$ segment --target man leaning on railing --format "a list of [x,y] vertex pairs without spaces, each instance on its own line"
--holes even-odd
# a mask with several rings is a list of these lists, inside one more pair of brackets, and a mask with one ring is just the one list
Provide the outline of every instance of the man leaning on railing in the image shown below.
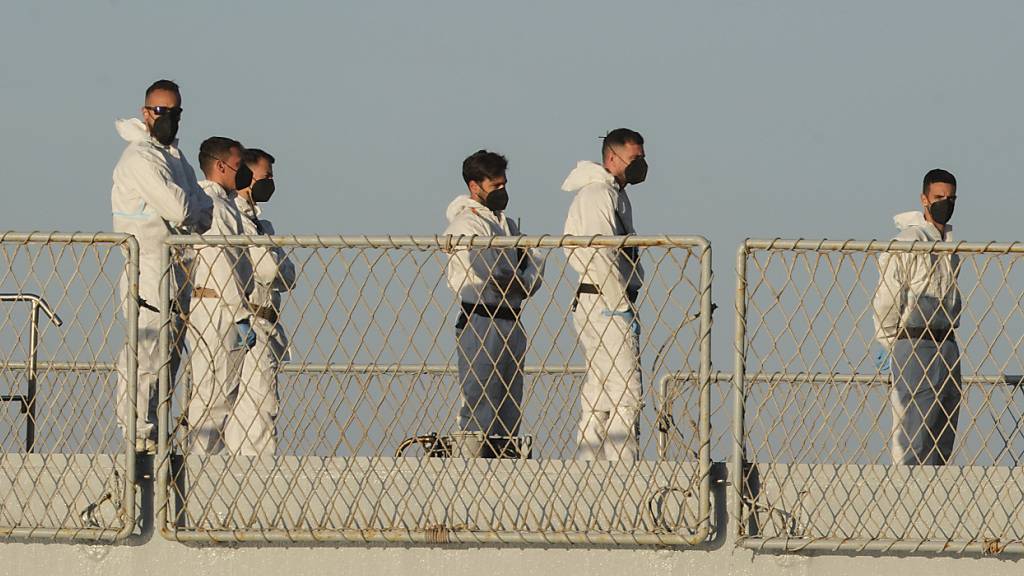
[[[188,326],[192,379],[187,408],[187,418],[193,453],[216,454],[225,447],[226,427],[238,393],[240,371],[246,351],[254,346],[256,334],[252,329],[248,298],[253,286],[252,267],[247,250],[236,246],[209,246],[197,245],[193,279],[193,294]],[[242,160],[242,146],[236,140],[220,137],[210,137],[202,143],[200,149],[200,165],[206,177],[200,184],[214,202],[213,220],[209,233],[213,235],[239,235],[243,233],[242,218],[235,202],[237,188],[251,185],[252,174]]]
[[[460,300],[461,307],[456,326],[457,359],[462,398],[458,424],[462,431],[483,433],[488,439],[484,454],[504,452],[504,447],[492,445],[496,437],[513,437],[519,434],[523,394],[523,365],[527,344],[526,335],[520,322],[520,308],[524,300],[536,292],[542,283],[543,263],[532,250],[516,248],[454,248],[447,266],[447,282]],[[463,164],[463,177],[470,194],[457,196],[447,208],[448,225],[444,234],[456,236],[516,236],[520,234],[519,226],[507,216],[505,209],[508,202],[506,169],[508,161],[499,154],[481,150],[466,158]]]
[[[250,246],[249,258],[252,263],[255,283],[249,299],[253,315],[252,325],[256,335],[256,343],[245,355],[242,366],[237,400],[225,431],[225,443],[231,451],[247,456],[273,456],[277,448],[276,422],[279,406],[277,389],[279,365],[289,360],[287,335],[280,321],[281,293],[293,289],[295,281],[295,267],[282,247]],[[275,190],[273,169],[274,157],[263,150],[250,148],[243,152],[243,161],[252,172],[252,184],[237,191],[236,204],[241,214],[244,233],[250,236],[275,234],[274,227],[263,211],[263,205],[269,201]]]
[[[164,272],[160,266],[164,238],[175,233],[203,233],[210,227],[212,207],[209,197],[200,189],[193,170],[178,147],[177,134],[182,111],[180,90],[177,84],[168,80],[158,80],[146,90],[142,118],[123,119],[116,122],[117,133],[128,143],[114,170],[111,198],[114,231],[134,235],[139,246],[138,391],[134,408],[127,400],[127,348],[119,354],[117,377],[117,412],[120,426],[123,430],[132,410],[136,411],[136,451],[141,452],[156,452],[156,412],[158,395],[160,311],[159,291]],[[171,380],[175,377],[182,349],[181,314],[189,309],[189,296],[179,289],[185,282],[184,266],[176,266],[172,269],[171,336],[172,346],[170,360]],[[119,281],[122,303],[128,291],[128,280],[126,272]]]
[[[961,311],[961,302],[957,282],[959,255],[947,253],[916,253],[893,251],[879,255],[880,280],[873,301],[876,338],[884,348],[880,365],[891,365],[893,384],[891,395],[893,424],[891,446],[893,463],[911,465],[940,465],[948,463],[953,449],[962,393],[960,353],[955,334]],[[924,210],[899,214],[893,219],[900,230],[896,241],[947,242],[952,240],[950,221],[956,198],[956,179],[946,170],[936,169],[926,173],[920,200]]]

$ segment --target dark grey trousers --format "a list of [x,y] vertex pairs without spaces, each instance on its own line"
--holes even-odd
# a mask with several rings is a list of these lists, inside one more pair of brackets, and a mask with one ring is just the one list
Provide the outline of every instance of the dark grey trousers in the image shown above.
[[962,394],[960,355],[957,343],[952,339],[939,344],[930,340],[901,339],[896,341],[892,350],[893,388],[891,394],[893,422],[892,439],[893,463],[909,465],[942,465],[948,463],[953,449]]
[[495,319],[475,314],[468,314],[464,327],[456,329],[459,380],[462,394],[462,403],[459,415],[459,428],[465,431],[482,431],[487,435],[510,436],[518,435],[521,417],[521,407],[523,395],[523,360],[526,349],[526,336],[519,322],[513,320]]

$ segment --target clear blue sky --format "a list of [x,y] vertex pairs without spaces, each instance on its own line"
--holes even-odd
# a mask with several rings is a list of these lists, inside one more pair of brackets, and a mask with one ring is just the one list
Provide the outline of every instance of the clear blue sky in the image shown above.
[[[4,201],[0,230],[110,230],[110,173],[123,147],[112,126],[115,118],[137,114],[146,85],[161,77],[176,79],[184,90],[183,148],[194,162],[199,142],[209,135],[231,136],[277,155],[278,192],[268,210],[282,233],[432,233],[442,231],[447,202],[462,190],[460,160],[482,146],[510,157],[510,213],[521,218],[527,233],[559,233],[570,198],[558,186],[577,160],[596,157],[601,134],[613,127],[629,126],[645,134],[651,169],[647,183],[631,190],[637,227],[643,233],[696,233],[708,236],[716,249],[716,301],[724,305],[715,332],[730,332],[734,250],[743,237],[889,238],[892,213],[915,208],[922,174],[932,167],[948,167],[961,181],[955,224],[958,238],[1014,240],[1022,207],[1022,79],[1019,62],[1024,50],[1024,5],[1013,2],[539,2],[110,2],[9,2],[0,9],[0,172]],[[716,358],[728,368],[729,346],[716,344]]]
[[947,167],[960,179],[955,236],[970,240],[1020,240],[1022,144],[1024,2],[903,1],[648,2],[636,1],[251,2],[25,1],[0,6],[0,230],[110,230],[111,171],[123,148],[112,122],[138,113],[145,87],[158,78],[177,79],[184,91],[182,146],[194,164],[199,141],[211,135],[231,136],[275,154],[278,191],[268,211],[282,233],[365,234],[428,234],[443,231],[445,206],[462,190],[461,159],[482,146],[510,157],[510,214],[521,218],[526,233],[560,233],[570,198],[558,186],[577,160],[597,158],[600,136],[613,127],[628,126],[645,134],[651,171],[647,182],[631,191],[637,228],[642,233],[695,233],[707,236],[715,246],[716,367],[730,370],[734,249],[744,237],[891,238],[893,213],[916,208],[922,175],[932,167]]
[[0,171],[5,205],[0,229],[108,230],[110,173],[122,148],[112,120],[137,113],[146,84],[164,76],[179,81],[184,91],[183,147],[193,161],[199,142],[208,135],[228,135],[276,154],[279,192],[271,208],[281,231],[330,233],[429,233],[443,229],[444,206],[462,187],[458,168],[464,156],[482,146],[506,153],[511,160],[511,210],[530,232],[559,232],[569,199],[558,186],[576,160],[595,157],[599,136],[609,128],[626,125],[645,133],[652,169],[647,183],[632,192],[640,232],[704,233],[719,249],[719,263],[728,262],[739,239],[748,236],[889,237],[891,213],[915,207],[920,177],[932,166],[948,167],[960,178],[959,238],[1018,238],[1014,224],[1024,202],[1019,193],[1023,88],[1018,59],[1024,51],[1024,5],[1012,2],[695,2],[283,2],[10,2],[0,9],[0,127]]

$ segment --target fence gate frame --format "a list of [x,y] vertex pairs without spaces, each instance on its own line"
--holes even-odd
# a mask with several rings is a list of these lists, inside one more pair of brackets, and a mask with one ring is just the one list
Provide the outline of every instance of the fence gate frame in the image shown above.
[[[733,443],[728,470],[733,485],[729,495],[730,521],[736,525],[731,531],[738,547],[768,552],[836,552],[992,554],[1024,554],[1024,542],[1017,541],[1002,543],[997,539],[952,540],[891,538],[852,538],[835,535],[823,537],[775,536],[764,537],[745,533],[748,486],[748,471],[760,465],[775,465],[771,460],[760,464],[746,462],[746,388],[749,383],[780,378],[806,383],[822,381],[821,375],[803,373],[797,374],[756,373],[747,371],[748,259],[753,252],[789,252],[804,251],[837,252],[842,251],[865,252],[976,254],[1024,254],[1024,243],[975,243],[963,242],[883,241],[787,239],[748,239],[737,248],[734,332],[733,409],[732,419]],[[1024,380],[1020,376],[986,377],[963,377],[963,385],[1000,383],[1019,386]],[[831,382],[837,380],[867,384],[878,383],[878,377],[861,374],[833,374],[826,379]],[[889,470],[897,468],[891,464],[885,467]]]
[[[713,519],[711,507],[710,404],[712,302],[712,255],[710,242],[705,237],[690,235],[573,237],[561,236],[478,237],[474,236],[324,236],[315,235],[261,236],[179,235],[166,238],[161,258],[161,322],[160,343],[161,359],[158,451],[156,457],[156,523],[162,536],[173,541],[213,543],[274,542],[426,543],[430,544],[457,543],[500,545],[532,544],[602,546],[612,545],[633,546],[699,546],[708,544]],[[582,247],[624,248],[665,246],[690,250],[699,260],[699,319],[697,352],[699,357],[699,422],[697,471],[699,475],[697,504],[700,521],[691,535],[655,532],[620,534],[596,532],[570,532],[514,530],[500,531],[442,527],[435,529],[340,529],[200,530],[176,526],[171,507],[173,497],[172,465],[182,458],[170,452],[172,385],[170,377],[170,277],[171,253],[175,248],[193,245],[298,248],[344,248],[444,250],[455,248],[543,248],[552,249]],[[337,368],[323,364],[307,367],[315,372]],[[299,366],[283,368],[282,372],[297,372]],[[353,458],[338,457],[345,462]]]
[[[83,510],[70,510],[68,515],[79,516],[83,521],[92,522],[94,509],[105,502],[112,501],[122,525],[118,529],[95,526],[76,528],[51,525],[28,526],[24,525],[0,526],[0,538],[115,542],[122,541],[132,535],[137,526],[136,493],[136,413],[130,409],[125,425],[122,469],[126,477],[118,479],[116,474],[110,479],[117,485]],[[41,244],[90,245],[109,244],[111,252],[120,247],[125,256],[124,268],[128,281],[127,303],[114,299],[120,306],[126,305],[127,316],[124,320],[126,333],[126,386],[127,400],[132,406],[136,406],[138,364],[139,279],[140,257],[138,242],[134,236],[120,233],[4,232],[0,234],[0,244]],[[26,426],[26,454],[46,459],[48,453],[40,454],[35,446],[36,379],[39,368],[54,371],[117,372],[112,364],[98,360],[65,362],[52,360],[42,362],[38,358],[38,323],[41,310],[57,327],[66,322],[39,295],[23,292],[5,295],[4,301],[27,302],[31,304],[30,358],[24,362],[4,361],[3,368],[24,368],[28,373],[29,387],[24,395],[13,394],[5,395],[4,400],[20,401],[29,421]],[[115,317],[121,314],[121,309],[112,312]]]

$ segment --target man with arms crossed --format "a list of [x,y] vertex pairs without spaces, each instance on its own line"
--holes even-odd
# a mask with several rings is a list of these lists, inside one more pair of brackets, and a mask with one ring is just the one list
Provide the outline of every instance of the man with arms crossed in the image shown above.
[[[127,397],[127,347],[119,355],[117,365],[117,411],[120,427],[124,430],[133,409],[136,414],[136,451],[153,453],[156,449],[156,411],[158,400],[160,309],[160,286],[164,276],[160,261],[167,235],[205,232],[210,226],[212,206],[210,199],[199,186],[193,170],[177,146],[177,133],[182,112],[179,86],[170,80],[158,80],[146,90],[141,119],[119,119],[115,125],[119,134],[128,144],[114,170],[111,198],[114,231],[134,235],[139,245],[140,270],[139,274],[138,389],[136,405],[132,406]],[[184,269],[180,261],[172,267],[171,288],[171,379],[173,383],[180,359],[182,342],[181,315],[190,309]],[[128,291],[128,280],[126,272],[120,279],[120,292],[123,303]]]
[[[540,288],[543,271],[536,254],[531,250],[512,248],[456,248],[451,255],[447,268],[447,283],[460,300],[461,310],[456,326],[456,340],[462,403],[459,415],[459,426],[462,431],[481,432],[489,439],[484,448],[484,455],[495,455],[504,451],[504,446],[494,446],[492,436],[511,437],[518,435],[521,422],[523,390],[523,362],[527,345],[526,335],[519,320],[522,302]],[[457,236],[520,236],[519,226],[504,211],[508,202],[507,183],[507,160],[501,155],[481,149],[464,160],[462,172],[469,194],[458,195],[447,208],[448,226],[443,234]]]

